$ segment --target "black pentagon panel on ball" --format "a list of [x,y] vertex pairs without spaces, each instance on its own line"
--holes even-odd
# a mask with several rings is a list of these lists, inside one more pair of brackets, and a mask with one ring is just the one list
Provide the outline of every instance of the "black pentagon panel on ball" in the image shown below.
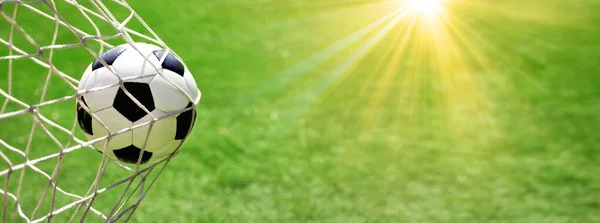
[[[185,138],[190,133],[193,128],[195,122],[196,116],[196,111],[193,107],[192,109],[186,111],[180,114],[177,118],[175,139],[177,140],[181,140]],[[190,103],[185,108],[189,108],[193,106],[193,105],[194,104]]]
[[141,152],[142,153],[141,162],[139,163],[143,164],[147,163],[151,158],[153,154],[152,152],[144,151],[143,150],[143,154],[141,149],[133,145],[131,145],[126,147],[119,149],[113,151],[116,157],[122,162],[132,164],[136,164],[138,161]]
[[[113,103],[113,107],[127,119],[132,122],[139,120],[148,114],[132,100],[125,92],[122,88],[118,88],[117,95]],[[150,112],[151,112],[155,109],[154,104],[154,99],[152,96],[152,92],[149,85],[145,83],[129,82],[123,83],[123,87]]]
[[[147,113],[132,100],[125,92],[121,87],[119,89],[114,100],[113,107],[121,114],[130,121],[134,122],[138,120],[147,115]],[[150,86],[146,83],[128,82],[123,83],[123,87],[138,101],[150,112],[151,112],[155,109],[155,105]]]
[[[115,47],[101,54],[99,57],[106,62],[107,65],[112,65],[119,55],[123,53],[126,49],[127,48],[121,47]],[[100,61],[96,59],[93,63],[92,66],[92,71],[93,71],[100,68],[104,66]]]
[[[78,123],[81,129],[86,133],[90,135],[93,135],[92,122],[92,117],[83,107],[80,102],[77,102],[77,115]],[[81,101],[86,107],[87,105],[82,95],[81,100]]]
[[[173,55],[169,53],[161,64],[162,68],[166,69],[178,74],[183,77],[185,70],[183,63],[179,60]],[[165,52],[164,50],[157,50],[153,52],[156,57],[157,57],[159,61],[163,56]]]

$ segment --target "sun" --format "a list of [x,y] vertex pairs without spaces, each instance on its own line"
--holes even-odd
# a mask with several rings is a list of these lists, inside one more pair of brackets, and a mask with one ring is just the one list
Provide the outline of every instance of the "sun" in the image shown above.
[[407,8],[410,12],[419,13],[424,15],[429,16],[440,13],[443,11],[443,0],[406,0],[405,3],[407,4]]

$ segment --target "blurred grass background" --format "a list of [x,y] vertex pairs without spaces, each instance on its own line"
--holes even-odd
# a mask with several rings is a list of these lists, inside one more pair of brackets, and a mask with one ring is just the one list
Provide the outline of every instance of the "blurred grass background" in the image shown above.
[[[151,28],[181,57],[194,75],[202,94],[196,125],[182,152],[169,164],[134,215],[134,222],[600,222],[600,139],[597,135],[600,122],[600,14],[600,2],[590,0],[568,1],[548,0],[446,1],[443,15],[425,15],[407,11],[399,1],[320,0],[286,0],[152,1],[130,0],[130,4]],[[80,150],[65,156],[59,185],[81,194],[85,193],[95,175],[101,156],[90,150]],[[13,60],[13,96],[32,104],[40,100],[47,70],[24,60]],[[18,148],[25,148],[33,122],[29,116],[0,120],[0,139]],[[53,64],[77,80],[93,57],[82,49],[57,50]],[[17,21],[40,43],[51,42],[54,23],[19,8]],[[74,101],[70,100],[39,110],[65,127],[71,128],[75,116]],[[58,152],[57,147],[40,131],[36,129],[30,153],[47,154]],[[77,28],[91,29],[74,8],[57,2],[58,11]],[[45,100],[74,94],[72,90],[60,79],[52,77]],[[39,197],[39,190],[24,189],[21,205],[34,208]],[[118,193],[99,196],[94,205],[112,207]],[[31,174],[25,180],[27,186],[36,187],[48,182]],[[0,33],[7,40],[10,25],[2,17]],[[74,35],[58,37],[59,43],[78,43]],[[108,169],[108,179],[122,179],[118,169]],[[7,90],[8,74],[0,76],[0,89]],[[42,163],[41,169],[52,170],[56,160]],[[3,75],[8,69],[8,62],[2,59],[0,66]],[[4,2],[4,11],[10,15],[14,6]],[[126,16],[122,8],[114,7],[114,15]],[[25,37],[16,40],[27,48]],[[8,49],[3,47],[0,55],[8,55]],[[15,174],[10,183],[18,182]]]

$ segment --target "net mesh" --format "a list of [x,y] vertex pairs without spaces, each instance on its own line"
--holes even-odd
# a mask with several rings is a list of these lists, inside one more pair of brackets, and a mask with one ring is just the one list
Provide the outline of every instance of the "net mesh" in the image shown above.
[[[93,151],[92,144],[105,138],[87,141],[78,128],[74,104],[82,92],[77,92],[78,82],[86,66],[101,53],[118,44],[142,41],[168,48],[136,12],[124,1],[104,1],[98,0],[82,1],[70,0],[64,1],[42,0],[27,1],[13,0],[0,0],[0,98],[0,173],[2,201],[2,222],[99,222],[112,222],[129,220],[170,159],[149,165],[123,165]],[[132,130],[126,129],[116,134]]]

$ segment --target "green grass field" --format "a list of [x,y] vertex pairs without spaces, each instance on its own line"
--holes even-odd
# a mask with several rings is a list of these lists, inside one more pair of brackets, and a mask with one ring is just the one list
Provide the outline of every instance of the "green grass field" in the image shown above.
[[[600,63],[600,2],[592,0],[567,1],[561,0],[459,0],[447,4],[447,13],[443,18],[397,12],[400,5],[393,1],[325,0],[253,0],[159,1],[130,0],[130,4],[151,28],[181,57],[194,75],[202,94],[195,129],[180,154],[173,158],[135,212],[131,222],[157,223],[170,222],[529,222],[533,223],[600,222]],[[49,100],[75,94],[59,77],[52,76],[46,92],[42,92],[48,71],[26,59],[13,60],[12,95],[30,104],[38,103],[42,94]],[[85,194],[95,176],[101,157],[96,151],[82,149],[65,155],[58,184],[76,194]],[[0,119],[0,139],[19,149],[26,148],[33,123],[30,115]],[[77,80],[94,57],[80,48],[57,50],[53,64]],[[51,43],[55,23],[20,7],[17,14],[19,24],[41,44]],[[20,204],[31,214],[47,181],[28,169],[25,174]],[[40,108],[40,112],[68,129],[72,128],[75,115],[74,99]],[[30,157],[59,152],[59,147],[38,128],[32,137]],[[74,7],[57,1],[57,8],[71,24],[84,30],[93,30]],[[96,198],[94,205],[103,211],[113,206],[123,187],[117,187]],[[0,60],[0,90],[8,90],[8,60]],[[105,186],[124,176],[120,169],[110,166],[101,185]],[[15,164],[24,162],[22,157],[0,145],[0,150]],[[3,16],[0,20],[0,38],[8,40],[10,25]],[[13,40],[34,54],[37,50],[20,35]],[[56,158],[39,164],[40,169],[51,172],[57,162]],[[58,36],[58,43],[78,43],[74,35]],[[15,190],[19,182],[19,173],[11,175],[8,189]],[[3,10],[8,16],[14,12],[14,3],[4,3]],[[63,205],[73,200],[57,196],[55,203]],[[5,112],[23,109],[11,102]],[[54,216],[56,222],[66,222],[71,213],[66,216]],[[69,136],[57,134],[58,141],[66,144]],[[8,55],[8,47],[0,45],[0,56]],[[122,19],[126,16],[122,9],[113,12]],[[8,163],[0,160],[0,171],[8,168]],[[41,217],[50,207],[43,207],[36,217]],[[8,210],[13,211],[14,202],[8,200]],[[96,222],[99,218],[90,217],[86,222]]]

